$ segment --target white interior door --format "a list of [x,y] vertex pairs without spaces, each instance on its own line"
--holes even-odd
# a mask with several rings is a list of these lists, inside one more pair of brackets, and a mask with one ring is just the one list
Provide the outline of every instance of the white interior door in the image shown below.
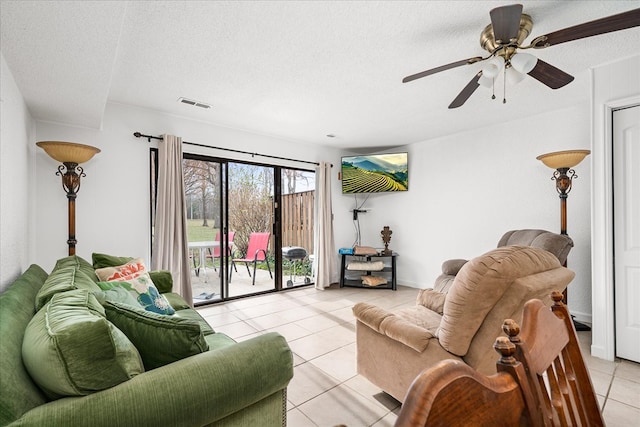
[[616,341],[616,355],[621,358],[640,362],[640,106],[614,111],[613,116],[614,224],[614,250]]

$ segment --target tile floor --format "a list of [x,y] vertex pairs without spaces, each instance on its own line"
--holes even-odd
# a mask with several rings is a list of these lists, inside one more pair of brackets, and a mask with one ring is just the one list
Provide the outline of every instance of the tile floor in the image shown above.
[[[365,301],[389,309],[414,304],[417,289],[399,286],[397,291],[373,289],[341,288],[335,286],[320,292],[311,287],[307,287],[208,306],[199,310],[214,329],[241,341],[269,331],[277,331],[286,338],[294,354],[294,377],[288,387],[288,426],[293,427],[328,427],[344,424],[350,427],[393,426],[400,408],[399,402],[387,395],[356,373],[355,358],[355,323],[350,309],[356,302]],[[590,332],[579,332],[579,338],[608,427],[637,425],[640,415],[640,364],[624,361],[608,362],[588,355],[591,337]]]

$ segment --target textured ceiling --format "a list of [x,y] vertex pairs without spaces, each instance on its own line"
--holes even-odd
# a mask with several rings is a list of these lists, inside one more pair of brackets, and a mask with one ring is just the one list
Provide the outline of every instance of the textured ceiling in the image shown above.
[[[58,1],[41,2],[1,0],[1,50],[35,119],[99,128],[107,101],[149,108],[225,126],[288,139],[347,148],[378,147],[402,145],[575,105],[589,100],[589,68],[638,53],[640,49],[639,27],[534,51],[536,56],[575,76],[575,82],[555,91],[528,77],[517,86],[507,86],[507,103],[502,105],[502,87],[496,88],[498,99],[491,101],[491,90],[480,87],[463,107],[451,111],[446,107],[481,67],[477,64],[453,69],[405,84],[400,82],[404,76],[483,53],[478,41],[482,29],[490,22],[489,10],[511,2],[479,1],[298,1],[201,2],[197,1]],[[524,12],[533,17],[532,37],[584,22],[640,7],[640,1],[522,1]],[[179,96],[211,104],[213,108],[205,110],[177,103]]]

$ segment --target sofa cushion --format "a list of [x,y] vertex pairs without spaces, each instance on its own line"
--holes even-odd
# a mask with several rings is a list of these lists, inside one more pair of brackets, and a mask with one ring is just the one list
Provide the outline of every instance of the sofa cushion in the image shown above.
[[142,258],[138,258],[131,260],[124,264],[116,266],[100,268],[96,269],[95,272],[100,281],[107,282],[105,281],[122,280],[129,280],[137,277],[146,272],[146,267]]
[[103,290],[109,290],[118,287],[120,287],[128,291],[145,310],[156,313],[170,315],[175,313],[175,311],[168,301],[163,295],[159,293],[157,289],[152,282],[148,273],[142,273],[141,275],[126,281],[120,281],[118,280],[106,282],[98,282],[98,286]]
[[134,259],[133,257],[124,257],[111,255],[100,253],[92,253],[92,260],[94,269],[99,269],[107,267],[113,267],[122,265],[127,263]]
[[[176,293],[173,292],[163,293],[161,294],[166,298],[169,303],[174,309],[174,310],[178,311],[191,308],[191,306],[185,301],[183,297]],[[155,280],[154,283],[155,285]]]
[[76,269],[81,271],[89,277],[92,281],[97,282],[98,280],[93,267],[90,263],[81,257],[75,255],[65,257],[58,260],[55,265],[53,271],[61,268],[68,267],[73,267]]
[[54,268],[53,272],[48,276],[43,285],[38,292],[35,299],[35,305],[36,311],[40,310],[56,293],[79,289],[84,289],[90,291],[99,291],[100,289],[94,281],[78,267],[73,265]]
[[433,289],[423,289],[419,291],[416,301],[416,303],[441,315],[443,314],[443,309],[446,296],[446,293],[436,291]]
[[172,292],[173,284],[173,278],[171,272],[166,270],[158,270],[156,271],[150,271],[148,272],[152,281],[160,293],[163,294]]
[[215,332],[211,327],[202,317],[195,309],[189,308],[187,309],[183,309],[178,311],[172,316],[177,317],[184,319],[195,321],[199,323],[202,333],[206,336],[214,333]]
[[54,399],[69,396],[82,396],[112,387],[145,371],[139,353],[131,342],[125,335],[106,319],[104,310],[93,294],[83,289],[56,293],[50,300],[32,319],[27,326],[22,346],[23,361],[31,377],[49,397]]
[[0,396],[0,426],[8,425],[30,410],[47,402],[46,397],[27,372],[22,359],[22,344],[26,327],[35,313],[35,307],[32,302],[47,277],[47,272],[37,265],[33,264],[0,294],[0,363],[1,367],[0,380],[1,387]]
[[198,354],[208,350],[208,344],[197,321],[176,316],[168,316],[150,312],[140,308],[108,300],[104,305],[107,318],[124,333],[133,343],[139,351],[146,369],[148,370],[156,368],[192,355]]

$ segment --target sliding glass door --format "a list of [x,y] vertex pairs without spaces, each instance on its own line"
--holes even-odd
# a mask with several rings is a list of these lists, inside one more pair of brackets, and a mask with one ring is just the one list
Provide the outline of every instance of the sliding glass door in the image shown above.
[[[228,299],[289,288],[313,283],[312,273],[315,184],[315,172],[306,170],[283,168],[278,166],[234,161],[227,159],[185,153],[183,159],[188,241],[193,299],[195,306]],[[152,151],[151,183],[152,223],[154,216],[156,163],[154,150]]]
[[276,285],[276,268],[274,256],[275,239],[273,235],[274,226],[274,167],[229,161],[185,154],[183,163],[187,209],[190,265],[192,269],[192,291],[195,305],[273,290]]
[[281,168],[281,208],[282,256],[283,287],[291,287],[309,284],[313,281],[312,274],[313,253],[314,243],[313,239],[314,219],[315,187],[315,172],[303,170]]

